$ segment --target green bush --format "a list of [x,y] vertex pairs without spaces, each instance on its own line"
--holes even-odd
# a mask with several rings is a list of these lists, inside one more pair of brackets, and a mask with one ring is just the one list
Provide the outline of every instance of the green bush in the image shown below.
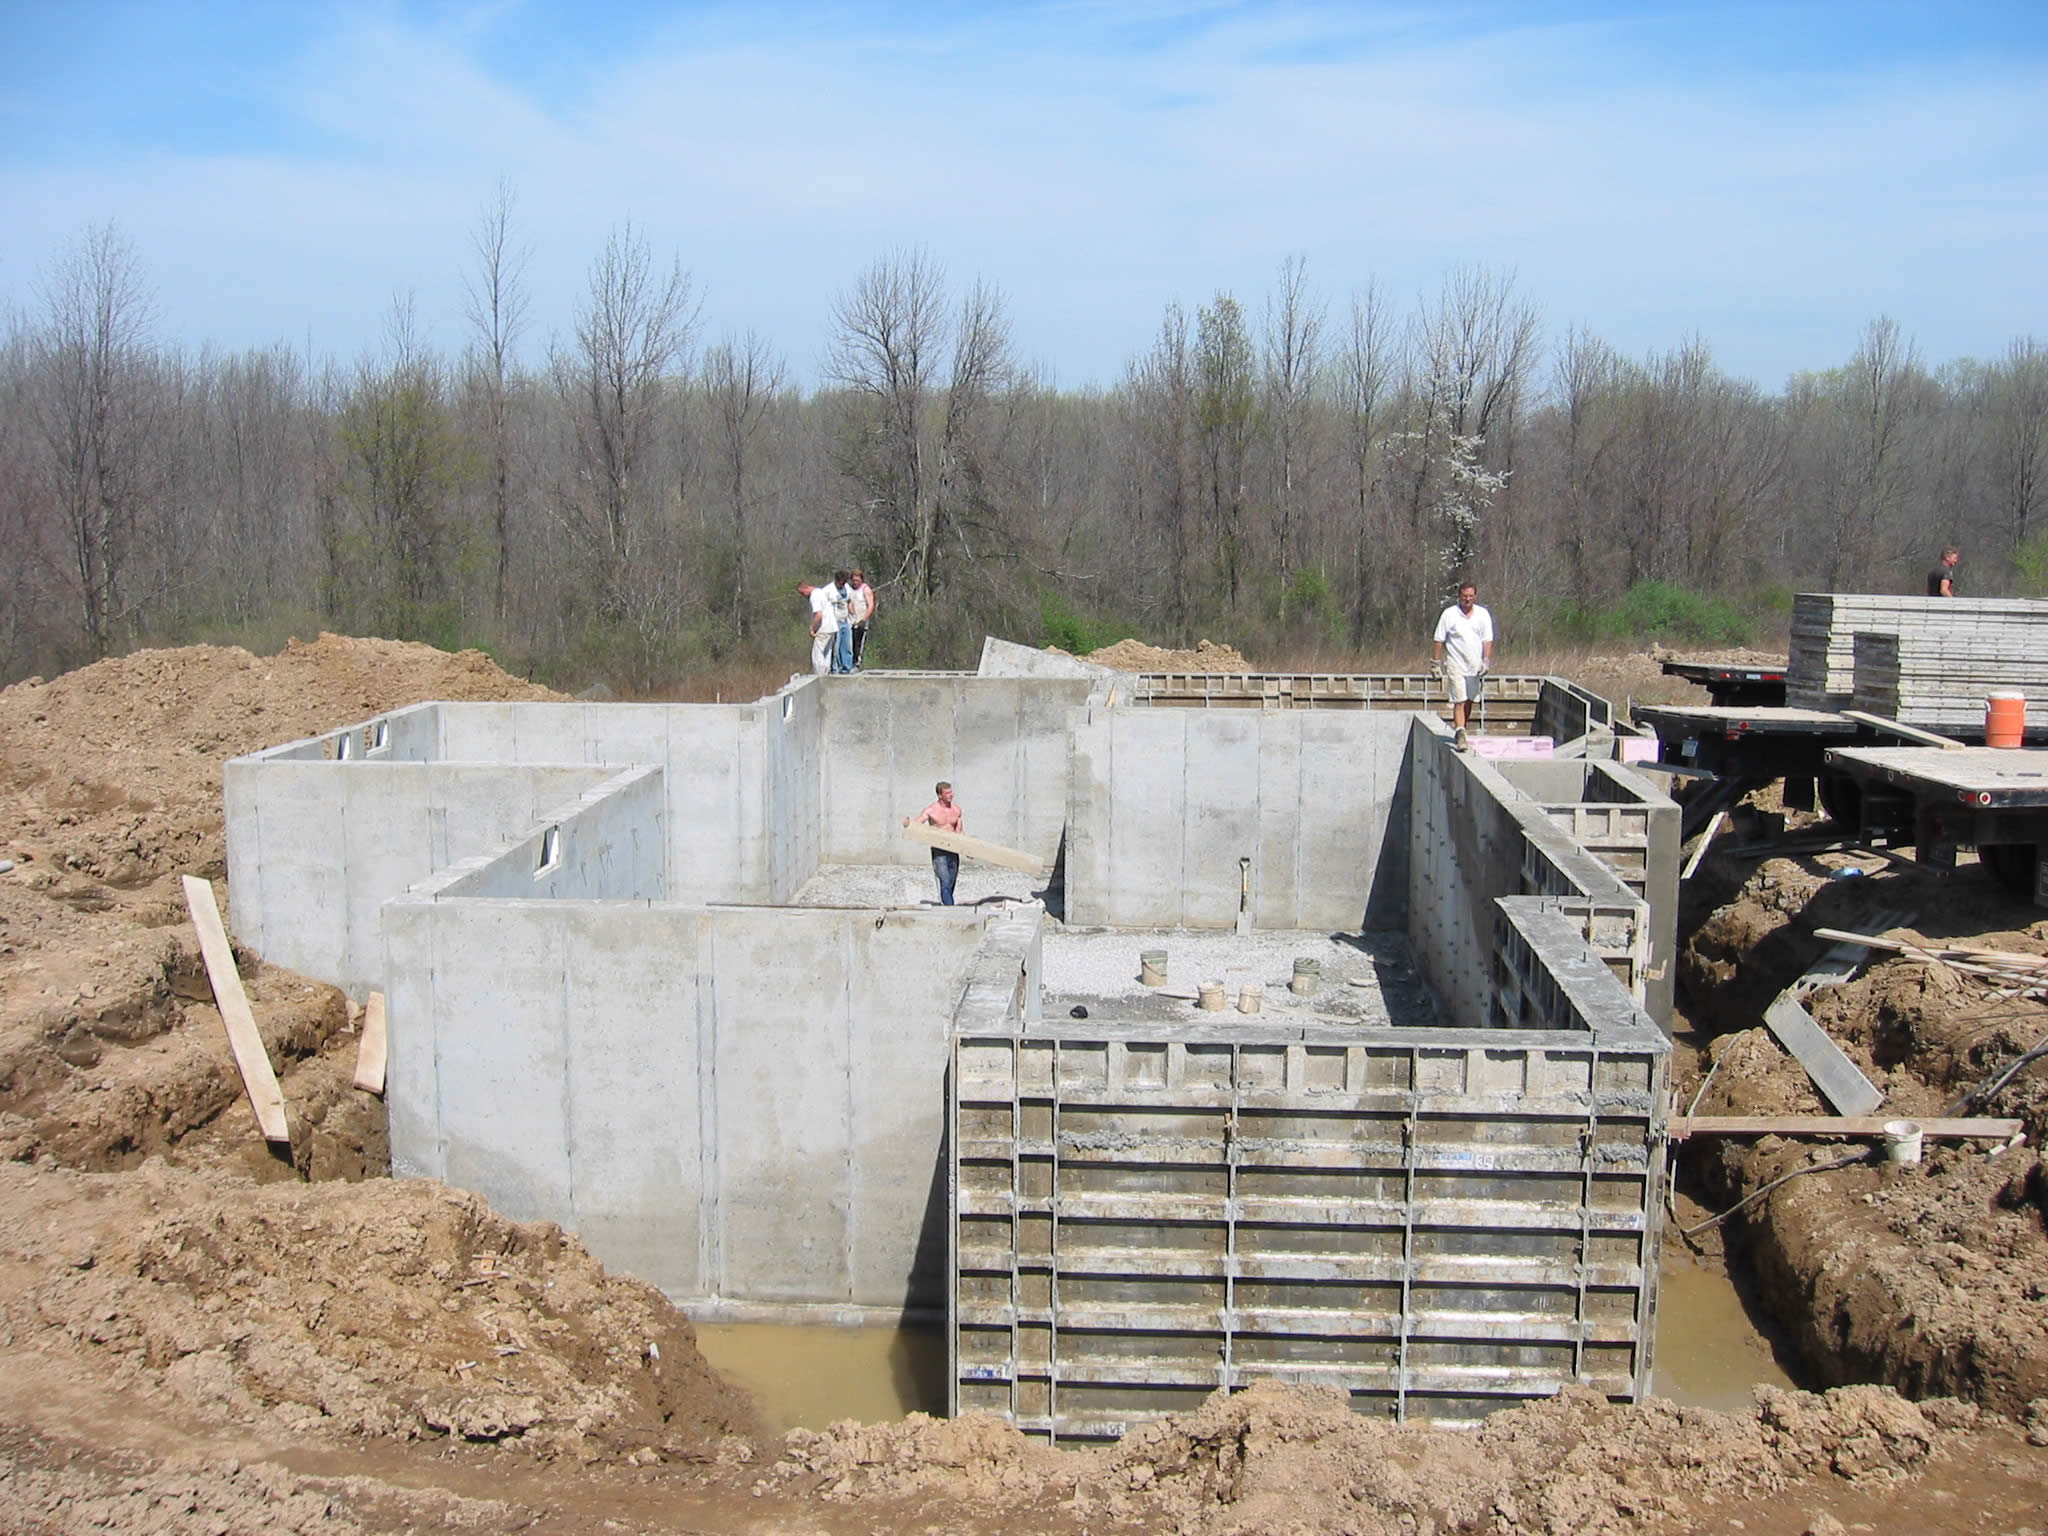
[[1135,635],[1135,628],[1118,619],[1107,617],[1092,618],[1076,613],[1058,595],[1048,593],[1042,597],[1040,605],[1041,645],[1059,649],[1074,655],[1084,655]]
[[1583,644],[1643,644],[1653,640],[1702,647],[1733,647],[1747,644],[1753,635],[1753,622],[1739,604],[1664,582],[1638,582],[1611,606],[1588,605],[1567,601],[1557,604],[1552,621],[1562,636]]

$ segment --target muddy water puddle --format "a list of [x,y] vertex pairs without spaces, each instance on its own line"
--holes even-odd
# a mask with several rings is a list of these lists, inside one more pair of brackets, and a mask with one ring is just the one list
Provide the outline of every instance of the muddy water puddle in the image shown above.
[[946,1335],[937,1327],[842,1327],[748,1323],[697,1323],[695,1327],[700,1349],[713,1366],[755,1396],[764,1419],[776,1430],[799,1428],[821,1429],[842,1418],[871,1423],[898,1419],[915,1410],[942,1416],[946,1407]]
[[1762,1383],[1791,1389],[1796,1384],[1779,1363],[1770,1341],[1752,1321],[1733,1282],[1718,1264],[1700,1264],[1679,1243],[1667,1244],[1661,1265],[1653,1390],[1656,1395],[1684,1405],[1737,1413],[1749,1410],[1752,1388]]
[[[898,1419],[913,1411],[943,1414],[946,1395],[945,1334],[937,1328],[840,1327],[743,1323],[700,1323],[695,1326],[700,1347],[713,1366],[754,1395],[766,1420],[777,1431],[798,1427],[820,1429],[841,1418],[870,1423]],[[1718,1265],[1702,1265],[1681,1248],[1667,1250],[1662,1267],[1654,1392],[1679,1404],[1745,1413],[1755,1384],[1796,1385],[1775,1359],[1771,1344],[1750,1319],[1733,1284]]]

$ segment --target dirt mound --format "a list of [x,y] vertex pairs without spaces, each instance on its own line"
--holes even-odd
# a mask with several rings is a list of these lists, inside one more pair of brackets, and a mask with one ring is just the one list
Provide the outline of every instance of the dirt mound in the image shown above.
[[448,654],[420,644],[324,635],[310,645],[294,641],[272,658],[212,645],[145,651],[103,661],[47,682],[33,678],[0,691],[0,789],[11,830],[0,852],[125,889],[177,871],[219,874],[223,858],[220,804],[221,765],[225,759],[322,732],[381,711],[428,699],[542,699],[562,696],[506,674],[479,651]]
[[1689,1527],[1688,1514],[1732,1495],[1779,1492],[1818,1475],[1879,1480],[1918,1468],[1976,1419],[1976,1409],[1949,1401],[1915,1405],[1882,1388],[1850,1387],[1820,1395],[1762,1389],[1750,1415],[1726,1415],[1657,1402],[1618,1408],[1587,1388],[1569,1388],[1553,1399],[1500,1412],[1471,1434],[1397,1425],[1355,1414],[1340,1393],[1262,1383],[1238,1395],[1215,1395],[1197,1412],[1137,1429],[1112,1448],[1079,1456],[1054,1454],[991,1418],[942,1423],[917,1416],[898,1424],[795,1433],[763,1484],[815,1483],[822,1498],[843,1502],[932,1493],[1003,1509],[1018,1524],[1055,1509],[1084,1525],[1093,1520],[1203,1534],[1345,1531],[1363,1536],[1458,1530],[1574,1536]]
[[0,1257],[9,1273],[0,1323],[10,1333],[37,1329],[122,1392],[174,1403],[211,1421],[387,1437],[519,1442],[545,1454],[674,1456],[754,1426],[744,1402],[723,1388],[699,1355],[687,1321],[650,1285],[610,1274],[557,1227],[507,1222],[478,1198],[426,1181],[248,1187],[150,1162],[131,1175],[99,1175],[0,1164],[0,1198],[9,1212]]
[[[1974,1113],[2020,1118],[2031,1145],[1995,1156],[1985,1143],[1935,1142],[1917,1167],[1823,1166],[1858,1148],[1770,1139],[1704,1145],[1686,1161],[1724,1206],[1798,1169],[1810,1169],[1731,1222],[1759,1277],[1759,1288],[1821,1381],[1887,1381],[1910,1395],[1960,1395],[2018,1417],[2048,1386],[2048,1185],[2037,1149],[2048,1130],[2048,1072],[2036,1066],[1973,1106]],[[2031,953],[2048,951],[2048,924],[2011,905],[1981,872],[1965,869],[1938,891],[1902,874],[1836,882],[1787,860],[1771,860],[1689,942],[1681,972],[1689,1018],[1726,1031],[1711,1047],[1715,1075],[1700,1110],[1708,1114],[1825,1114],[1828,1108],[1801,1067],[1753,1020],[1824,948],[1814,926],[1876,932],[1885,909],[1920,913],[1896,935],[1936,942],[1965,933],[1988,947]],[[1884,1095],[1882,1115],[1931,1118],[1958,1112],[1958,1101],[2048,1035],[2048,1006],[1941,965],[1881,957],[1861,977],[1813,993],[1807,1009]]]
[[1249,673],[1254,669],[1243,655],[1230,646],[1202,639],[1193,650],[1168,650],[1127,639],[1088,654],[1085,659],[1096,664],[1133,672],[1224,673]]

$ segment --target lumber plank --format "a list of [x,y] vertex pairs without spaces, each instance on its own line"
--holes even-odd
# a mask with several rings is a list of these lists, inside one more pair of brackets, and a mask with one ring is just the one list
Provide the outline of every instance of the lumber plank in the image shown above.
[[[1888,1120],[1882,1117],[1820,1116],[1676,1116],[1669,1123],[1668,1136],[1674,1141],[1697,1135],[1752,1136],[1836,1136],[1873,1137],[1883,1135]],[[1944,1139],[2010,1140],[2021,1131],[2023,1122],[2018,1119],[1964,1118],[1915,1118],[1925,1137]]]
[[1944,735],[1856,709],[1845,709],[1840,712],[1843,717],[1922,744],[1947,749],[1963,749],[1966,744]]
[[[1825,985],[1839,985],[1850,981],[1866,962],[1864,943],[1840,939],[1834,930],[1818,930],[1815,937],[1832,941],[1819,958],[1800,976],[1791,989],[1797,995],[1803,995]],[[1912,915],[1907,909],[1886,909],[1867,918],[1881,934],[1911,921]]]
[[962,834],[949,832],[922,822],[911,822],[903,828],[903,835],[909,840],[1043,878],[1049,872],[1046,863],[1030,854]]
[[385,996],[379,991],[371,991],[368,995],[363,1017],[363,1025],[353,1083],[359,1089],[381,1096],[385,1087],[387,1068],[387,1029]]
[[1881,1105],[1884,1096],[1813,1019],[1789,989],[1781,993],[1765,1011],[1764,1022],[1785,1049],[1806,1069],[1821,1094],[1839,1115],[1867,1116]]
[[289,1145],[290,1136],[283,1096],[242,985],[210,881],[186,875],[181,880],[198,937],[206,970],[243,1084],[265,1140]]
[[2030,971],[2048,969],[2048,956],[1958,944],[1922,943],[1889,939],[1877,934],[1866,934],[1843,930],[1816,928],[1815,937],[1837,941],[1841,943],[1940,960],[1952,955],[1993,962],[2017,969]]
[[1689,879],[1698,871],[1708,852],[1713,840],[1720,830],[1727,816],[1727,809],[1715,811],[1701,834],[1697,845],[1689,861],[1679,877],[1681,881]]

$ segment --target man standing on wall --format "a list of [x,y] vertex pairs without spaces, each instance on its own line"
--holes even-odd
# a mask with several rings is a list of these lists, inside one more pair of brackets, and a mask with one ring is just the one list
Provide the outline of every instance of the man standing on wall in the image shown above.
[[831,592],[837,626],[833,671],[840,674],[850,674],[853,669],[851,576],[848,571],[842,569],[834,572]]
[[1476,603],[1476,585],[1466,581],[1458,586],[1456,603],[1442,611],[1433,636],[1433,657],[1452,704],[1455,748],[1462,750],[1468,746],[1467,728],[1472,703],[1480,697],[1482,679],[1490,669],[1495,633],[1489,610]]
[[[905,827],[916,821],[958,834],[964,834],[964,819],[961,811],[954,801],[952,785],[947,781],[940,781],[935,786],[936,800],[917,815],[904,820]],[[960,854],[949,850],[932,848],[931,859],[941,905],[955,905],[954,894],[960,863]]]
[[876,608],[876,590],[867,583],[862,569],[856,569],[851,572],[852,666],[855,671],[862,669],[865,643],[868,635],[869,625]]
[[809,621],[812,638],[811,664],[814,675],[823,676],[832,670],[837,643],[837,620],[830,586],[812,586],[801,584],[798,591],[807,597],[810,607]]
[[1943,550],[1939,563],[1929,572],[1927,579],[1927,596],[1953,597],[1957,595],[1954,576],[1955,568],[1959,561],[1959,549],[1953,545]]

